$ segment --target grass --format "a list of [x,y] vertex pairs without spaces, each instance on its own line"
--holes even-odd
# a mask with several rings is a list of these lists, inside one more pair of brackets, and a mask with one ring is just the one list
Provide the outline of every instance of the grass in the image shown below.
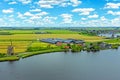
[[[30,47],[47,47],[49,44],[49,43],[40,42],[36,41],[37,42],[33,42]],[[52,44],[51,45],[50,43],[51,47],[58,47],[56,45]]]
[[34,34],[36,32],[48,32],[52,34],[73,34],[78,33],[73,31],[67,30],[4,30],[2,31],[0,31],[1,32],[5,31],[3,32],[8,32],[12,34]]
[[104,41],[110,44],[120,44],[120,39],[118,38],[116,39],[111,39]]
[[[28,46],[31,42],[32,41],[15,41],[11,42],[13,43],[15,55],[16,53],[25,52],[26,51]],[[5,53],[6,55],[7,51],[7,47],[10,45],[10,41],[0,41],[0,53]]]
[[31,52],[37,51],[50,49],[56,48],[58,47],[54,44],[51,44],[38,41],[36,41],[32,43],[27,49],[27,51],[31,51],[29,52],[33,51]]
[[106,40],[101,37],[93,36],[82,35],[76,34],[66,34],[68,35],[62,34],[14,34],[16,35],[12,35],[0,36],[0,41],[9,41],[10,39],[16,41],[28,41],[40,39],[47,38],[71,38],[78,39],[82,39],[88,42],[90,41],[90,42],[94,41],[92,42],[97,41],[99,41]]
[[20,57],[25,58],[35,55],[41,54],[54,52],[58,52],[63,51],[63,50],[59,48],[55,48],[53,49],[45,50],[33,52],[28,52],[20,54],[19,55]]
[[5,61],[14,61],[19,60],[19,57],[15,56],[10,56],[6,57],[0,58],[0,62]]

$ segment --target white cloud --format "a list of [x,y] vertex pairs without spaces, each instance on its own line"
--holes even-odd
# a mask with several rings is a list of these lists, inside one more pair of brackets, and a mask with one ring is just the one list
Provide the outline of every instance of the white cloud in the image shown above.
[[72,4],[70,3],[63,2],[65,3],[61,3],[60,6],[65,7],[69,6],[70,5]]
[[110,10],[106,13],[108,14],[115,15],[120,15],[120,11],[114,12]]
[[14,9],[12,8],[8,8],[10,9],[3,9],[2,12],[7,14],[8,13],[13,13],[14,11]]
[[72,6],[77,6],[82,3],[81,1],[77,0],[69,0],[73,3]]
[[111,25],[115,26],[120,27],[120,17],[118,17],[111,20]]
[[100,16],[100,20],[104,21],[108,19],[105,18],[105,16],[102,16],[101,18]]
[[[112,26],[116,27],[120,27],[120,17],[112,18],[114,19],[108,19],[104,17],[106,16],[102,16],[102,18],[101,16],[99,20],[99,18],[94,20],[83,20],[76,22],[79,23],[79,26],[86,27],[114,27]],[[86,26],[86,24],[87,24],[87,25]]]
[[89,15],[91,13],[89,12],[84,12],[82,13],[78,14],[80,15]]
[[41,6],[39,7],[48,8],[53,8],[53,5],[57,5],[62,1],[64,0],[59,1],[61,0],[40,0],[37,4]]
[[11,18],[12,18],[15,16],[13,15],[8,16]]
[[33,20],[37,19],[41,19],[42,17],[47,15],[49,13],[45,12],[42,12],[32,15],[30,19],[35,19]]
[[23,23],[30,24],[30,25],[34,24],[34,21],[30,19],[27,19],[23,20]]
[[19,2],[21,2],[23,4],[28,4],[32,2],[32,0],[19,0]]
[[95,10],[96,9],[90,8],[75,8],[77,9],[73,9],[72,12],[76,12],[81,13],[78,15],[89,15],[90,13],[91,12]]
[[43,17],[35,15],[30,18],[32,20],[41,19]]
[[34,15],[29,12],[25,12],[24,15],[25,16],[32,16]]
[[88,18],[98,18],[100,16],[96,14],[93,15],[89,15]]
[[49,13],[42,11],[44,12],[41,12],[35,15],[40,16],[44,16],[48,14],[49,14]]
[[72,21],[72,16],[74,15],[70,14],[63,14],[59,15],[63,18],[63,23],[71,23]]
[[43,18],[44,23],[49,24],[54,24],[55,22],[56,21],[53,21],[57,19],[57,17],[53,17],[47,16]]
[[120,1],[118,0],[104,0],[108,2],[111,1]]
[[37,2],[38,5],[43,8],[52,8],[56,5],[64,7],[71,5],[75,7],[82,3],[82,1],[76,0],[41,0]]
[[26,22],[33,25],[38,26],[38,25],[41,26],[41,25],[44,26],[53,26],[55,23],[55,19],[56,21],[57,17],[47,16],[44,17],[36,16],[35,15],[33,16],[29,19],[24,20],[24,22]]
[[0,23],[4,21],[2,20],[4,19],[0,18]]
[[18,16],[17,17],[21,19],[25,19],[26,17],[22,14],[19,12],[17,14]]
[[120,7],[120,3],[107,3],[104,8],[105,9],[119,9]]
[[30,10],[30,12],[41,12],[41,9],[32,9],[34,10]]
[[17,2],[15,1],[11,2],[7,3],[9,4],[17,4]]
[[87,20],[87,18],[81,18],[81,20]]
[[[27,19],[35,20],[40,19],[44,16],[46,16],[48,13],[49,15],[49,13],[42,11],[40,12],[36,12],[38,13],[33,14],[29,12],[26,12],[23,14],[19,12],[17,13],[18,17],[17,15],[18,18],[26,20]],[[39,11],[37,10],[35,10],[35,11]],[[34,10],[33,10],[33,11],[34,11]]]
[[47,8],[52,8],[54,7],[48,4],[43,4],[45,5],[40,5],[40,7]]

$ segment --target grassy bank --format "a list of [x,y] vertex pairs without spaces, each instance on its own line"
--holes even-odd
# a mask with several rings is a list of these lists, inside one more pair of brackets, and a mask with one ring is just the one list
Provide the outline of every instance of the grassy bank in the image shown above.
[[114,39],[110,39],[105,41],[106,43],[113,44],[119,44],[120,46],[120,38],[116,38]]
[[55,52],[59,52],[63,51],[63,49],[57,48],[53,49],[46,50],[33,52],[28,52],[20,54],[19,53],[19,57],[24,58],[25,58],[35,55],[47,53]]
[[63,49],[57,48],[53,49],[45,50],[33,52],[27,52],[23,53],[13,56],[9,56],[0,58],[0,62],[7,61],[15,61],[20,59],[21,58],[25,58],[35,55],[47,53],[55,52],[59,52],[63,51]]
[[9,56],[1,58],[0,57],[0,62],[7,61],[16,61],[20,59],[19,57],[15,56]]

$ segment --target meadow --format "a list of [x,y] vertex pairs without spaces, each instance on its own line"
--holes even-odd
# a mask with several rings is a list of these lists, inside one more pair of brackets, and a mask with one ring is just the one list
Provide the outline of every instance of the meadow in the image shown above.
[[[31,43],[31,41],[12,41],[12,44],[14,47],[14,51],[15,55],[16,53],[25,52],[27,48]],[[0,41],[0,53],[7,53],[7,48],[10,44],[11,45],[10,41]]]
[[75,32],[68,30],[53,30],[47,29],[49,30],[45,29],[42,29],[44,30],[1,30],[0,32],[8,32],[12,34],[34,34],[36,32],[48,32],[52,34],[77,34],[79,32]]
[[103,37],[94,36],[90,36],[77,34],[16,34],[12,35],[3,35],[5,36],[1,35],[3,36],[0,35],[0,41],[7,41],[11,40],[16,41],[30,41],[39,39],[48,38],[64,38],[64,39],[68,38],[81,39],[82,39],[88,42],[96,41],[100,41],[104,39]]

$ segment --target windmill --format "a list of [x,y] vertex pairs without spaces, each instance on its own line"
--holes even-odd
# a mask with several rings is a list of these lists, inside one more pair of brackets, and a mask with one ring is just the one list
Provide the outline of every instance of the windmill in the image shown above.
[[10,44],[7,49],[7,54],[9,55],[13,55],[14,53],[14,48],[12,42],[12,40],[10,40]]

